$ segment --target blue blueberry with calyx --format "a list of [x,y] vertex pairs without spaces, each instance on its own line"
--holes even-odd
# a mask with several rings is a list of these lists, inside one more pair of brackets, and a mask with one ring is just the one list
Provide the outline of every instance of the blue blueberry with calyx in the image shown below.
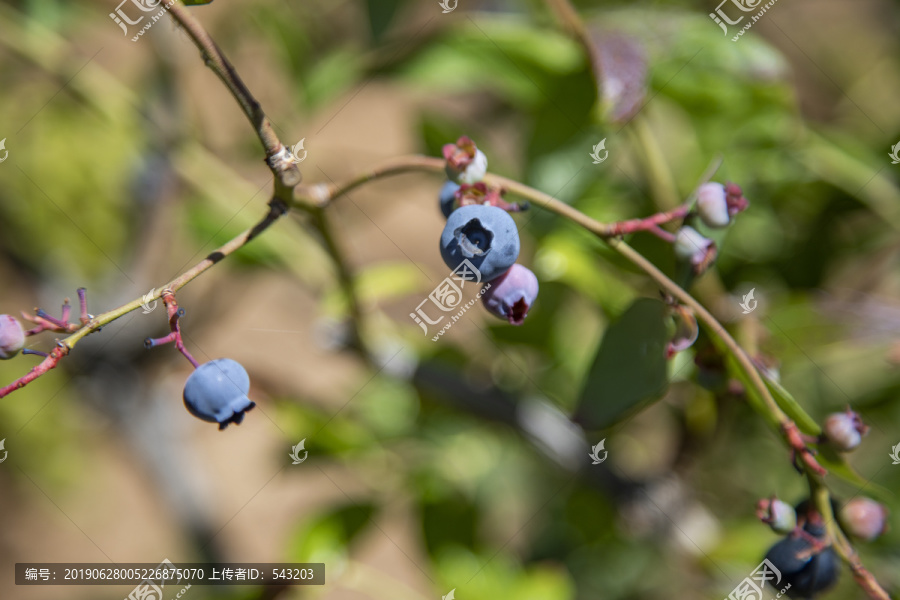
[[189,412],[198,418],[206,421],[219,423],[219,430],[224,429],[230,423],[240,424],[244,417],[244,413],[252,409],[255,405],[247,396],[250,386],[249,376],[244,368],[237,362],[231,359],[224,358],[210,361],[199,366],[189,377],[185,385],[183,397],[185,405]]
[[497,207],[485,205],[467,205],[452,212],[441,235],[440,244],[441,256],[449,268],[456,270],[466,259],[480,271],[482,281],[489,281],[498,277],[512,267],[518,257],[520,245],[516,224],[507,212]]
[[439,195],[440,208],[443,215],[448,218],[454,209],[454,203],[456,200],[456,191],[460,189],[460,185],[452,181],[448,180],[444,184],[441,189]]

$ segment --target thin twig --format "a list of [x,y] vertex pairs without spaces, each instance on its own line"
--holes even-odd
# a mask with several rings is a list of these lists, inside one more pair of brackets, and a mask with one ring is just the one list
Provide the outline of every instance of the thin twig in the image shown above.
[[[207,66],[216,74],[229,90],[253,126],[266,152],[267,161],[281,187],[292,188],[301,182],[301,175],[296,165],[287,159],[287,153],[259,103],[248,89],[222,51],[196,19],[190,13],[189,9],[173,0],[169,6],[168,12],[184,29],[200,51]],[[276,197],[283,195],[277,190]]]

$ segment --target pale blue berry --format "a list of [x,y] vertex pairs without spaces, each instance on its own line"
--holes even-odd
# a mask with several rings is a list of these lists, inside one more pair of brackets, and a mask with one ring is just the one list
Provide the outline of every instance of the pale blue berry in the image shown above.
[[439,195],[440,208],[443,215],[447,218],[454,209],[454,203],[456,200],[456,191],[460,189],[460,185],[452,181],[447,180],[441,188]]
[[210,361],[199,366],[190,376],[185,385],[183,398],[186,408],[195,416],[206,421],[219,423],[219,428],[223,429],[230,423],[240,424],[246,411],[251,410],[255,405],[247,396],[250,385],[249,377],[245,369],[236,361],[225,358]]

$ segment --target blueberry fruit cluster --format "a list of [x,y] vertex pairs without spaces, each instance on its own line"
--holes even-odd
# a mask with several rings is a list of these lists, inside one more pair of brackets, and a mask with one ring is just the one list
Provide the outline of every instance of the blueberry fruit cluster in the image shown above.
[[[808,499],[793,507],[776,498],[759,500],[756,514],[776,532],[785,536],[768,550],[766,557],[783,575],[779,587],[790,585],[789,594],[791,598],[813,598],[830,587],[838,580],[840,560],[827,535],[825,518]],[[842,507],[835,501],[830,502],[832,510],[837,516],[840,527],[847,535],[859,540],[872,541],[887,530],[887,511],[884,506],[868,498],[859,497],[853,499]]]
[[223,358],[213,360],[199,366],[187,379],[183,392],[184,403],[189,412],[198,418],[206,421],[219,423],[219,429],[224,429],[230,423],[241,424],[245,412],[255,407],[255,403],[248,398],[250,383],[246,370],[237,362],[231,359]]
[[440,238],[440,253],[447,266],[456,271],[467,260],[478,270],[485,288],[483,296],[485,306],[490,312],[514,325],[521,325],[538,295],[538,282],[536,276],[525,267],[516,263],[520,250],[520,241],[516,224],[509,213],[524,210],[528,205],[510,204],[502,199],[503,190],[490,187],[482,180],[487,172],[487,158],[468,137],[463,136],[454,144],[446,144],[443,149],[448,177],[439,194],[440,208],[447,221]]
[[[700,186],[697,192],[697,201],[691,214],[696,216],[706,227],[717,229],[726,228],[737,214],[747,209],[749,203],[743,195],[741,187],[733,183],[722,184],[717,182],[709,182]],[[702,273],[714,260],[717,253],[715,243],[689,225],[684,225],[677,232],[674,243],[675,254],[679,259],[689,262],[696,274]]]

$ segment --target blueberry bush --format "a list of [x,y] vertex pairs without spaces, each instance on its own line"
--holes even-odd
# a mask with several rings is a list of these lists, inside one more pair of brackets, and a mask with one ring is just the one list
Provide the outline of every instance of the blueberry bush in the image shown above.
[[[120,6],[0,1],[0,152],[0,448],[8,536],[0,552],[6,564],[31,561],[324,562],[326,586],[191,587],[190,598],[358,598],[562,599],[761,598],[752,585],[769,583],[762,597],[889,599],[900,591],[895,490],[900,483],[900,350],[898,150],[900,73],[894,36],[900,10],[886,1],[858,7],[732,2],[748,26],[716,18],[723,6],[696,2],[480,1],[134,2],[131,11],[161,10],[149,27],[116,18]],[[116,588],[28,588],[0,581],[1,597],[119,598],[130,592]],[[816,34],[847,41],[837,50]]]

